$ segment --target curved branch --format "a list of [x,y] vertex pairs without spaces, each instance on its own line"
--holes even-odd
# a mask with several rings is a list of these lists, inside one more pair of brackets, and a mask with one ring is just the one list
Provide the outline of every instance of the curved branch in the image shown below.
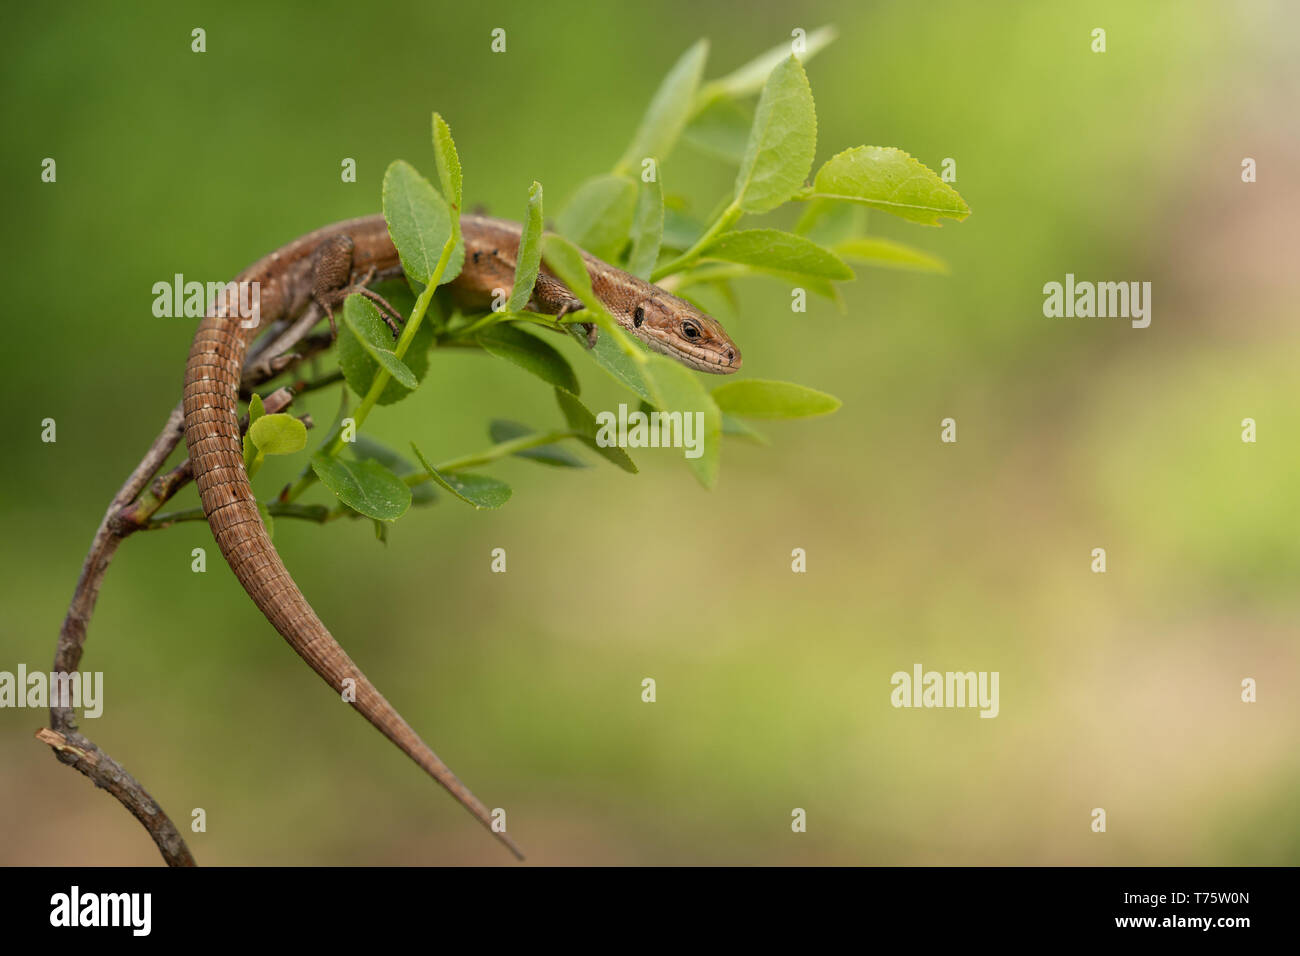
[[[188,457],[164,475],[153,478],[183,438],[183,409],[178,403],[141,461],[114,496],[93,538],[59,634],[53,668],[56,673],[74,673],[79,667],[90,620],[104,576],[123,539],[149,526],[151,518],[165,502],[193,479]],[[79,732],[72,707],[56,698],[51,702],[50,727],[39,730],[35,737],[50,746],[60,763],[73,767],[112,795],[141,822],[169,866],[194,866],[195,860],[176,826],[144,787],[107,753]],[[293,325],[262,350],[246,370],[244,385],[249,388],[276,376],[323,348],[318,336],[307,340],[303,356],[288,354],[307,334],[322,315],[313,303]],[[282,411],[299,391],[281,387],[264,401],[267,412]]]

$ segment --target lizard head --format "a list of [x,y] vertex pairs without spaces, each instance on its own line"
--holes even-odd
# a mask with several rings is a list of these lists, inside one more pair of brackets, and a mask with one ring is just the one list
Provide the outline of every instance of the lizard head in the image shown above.
[[739,348],[717,321],[683,300],[659,290],[637,302],[631,311],[632,331],[651,348],[695,369],[716,374],[730,374],[741,367],[742,357]]

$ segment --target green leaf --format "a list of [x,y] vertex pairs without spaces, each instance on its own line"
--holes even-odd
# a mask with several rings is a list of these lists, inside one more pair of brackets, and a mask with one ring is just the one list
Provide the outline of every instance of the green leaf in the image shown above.
[[260,416],[249,428],[248,433],[260,453],[266,455],[286,455],[293,454],[305,448],[307,441],[307,430],[303,422],[291,415],[280,413]]
[[608,374],[642,399],[650,400],[650,393],[640,370],[640,365],[624,352],[609,335],[598,335],[597,342],[594,348],[586,350],[586,333],[579,328],[570,326],[570,334],[583,345],[584,349]]
[[444,198],[458,218],[462,203],[462,172],[457,150],[448,125],[438,112],[434,112],[432,116],[433,127],[432,134],[437,168]]
[[[345,301],[343,313],[344,322],[370,357],[406,389],[413,390],[420,384],[414,374],[393,352],[382,344],[389,332],[376,307],[371,301],[360,294],[351,294]],[[378,328],[384,328],[384,333],[377,332]],[[386,341],[392,341],[390,335]]]
[[[249,470],[256,456],[257,449],[247,429],[242,437],[245,471]],[[253,393],[248,404],[248,415],[250,429],[253,422],[265,414],[264,405],[260,395]]]
[[800,236],[774,229],[751,229],[724,233],[704,247],[701,253],[704,257],[724,260],[789,274],[836,280],[848,280],[854,277],[852,270],[833,253]]
[[868,208],[859,204],[839,202],[819,197],[806,203],[793,231],[821,245],[832,249],[836,243],[861,235],[865,228]]
[[765,419],[783,419],[809,417],[831,413],[841,406],[840,400],[828,394],[792,383],[762,380],[745,380],[723,384],[714,389],[712,395],[723,412],[738,416]]
[[[392,306],[399,316],[409,317],[414,310],[417,292],[412,292],[412,285],[407,283],[404,276],[375,283],[369,287],[380,295]],[[436,320],[440,319],[440,311],[436,300],[431,302],[426,315],[426,321]],[[394,341],[390,330],[386,338],[381,336],[379,340],[387,345]]]
[[780,206],[800,190],[811,168],[816,146],[817,126],[812,92],[802,66],[794,56],[789,56],[773,69],[765,84],[756,111],[745,153],[736,179],[734,200],[741,210],[751,213],[765,213]]
[[661,411],[689,414],[702,413],[703,432],[699,435],[701,453],[699,457],[686,459],[698,481],[706,488],[712,488],[716,482],[720,456],[721,413],[713,398],[692,371],[672,360],[656,354],[645,367],[645,375],[652,397],[652,404]]
[[478,334],[476,340],[488,353],[507,361],[535,375],[551,385],[576,394],[580,391],[578,380],[567,360],[552,346],[509,323],[501,323],[487,328]]
[[701,237],[705,230],[705,224],[667,203],[666,200],[665,207],[663,247],[682,251],[689,248]]
[[[731,264],[721,267],[716,263],[709,263],[707,268],[686,273],[690,280],[679,287],[678,296],[696,303],[702,312],[715,316],[734,308],[732,304],[733,297],[725,284],[717,281],[710,283],[708,277],[710,273],[717,274],[720,268],[725,268],[728,279],[752,277],[772,277],[784,283],[797,285],[809,292],[828,299],[840,306],[840,311],[844,312],[842,295],[833,280],[808,275],[738,264]],[[710,284],[728,298],[721,300],[709,292]]]
[[661,184],[657,177],[652,182],[642,181],[638,191],[637,203],[630,235],[632,245],[627,264],[627,271],[647,281],[657,261],[662,240],[664,225],[664,204]]
[[505,483],[489,477],[470,473],[444,475],[431,465],[413,441],[411,447],[417,458],[433,480],[458,498],[472,505],[477,509],[493,509],[501,507],[511,497],[512,489]]
[[[545,445],[524,449],[514,452],[514,456],[530,459],[546,464],[560,467],[587,468],[587,464],[559,443],[551,443]],[[494,443],[501,443],[537,434],[536,430],[517,422],[502,420],[493,420],[489,427],[489,435]]]
[[668,156],[680,135],[692,110],[696,93],[708,53],[708,40],[701,39],[685,52],[669,71],[655,94],[627,151],[616,167],[615,173],[626,174],[638,168],[645,158],[663,159]]
[[352,461],[330,457],[318,452],[311,460],[313,470],[322,483],[337,496],[342,503],[353,510],[368,517],[389,521],[395,520],[408,510],[412,499],[410,488],[388,469],[374,460]]
[[722,434],[744,439],[763,446],[767,446],[771,444],[767,437],[742,420],[727,414],[723,412],[722,419]]
[[511,312],[523,311],[532,296],[540,265],[541,257],[540,239],[543,225],[543,189],[539,182],[534,181],[530,189],[526,216],[523,224],[519,248],[516,259],[516,268],[513,286],[506,308]]
[[553,272],[583,304],[605,335],[598,337],[598,349],[601,337],[607,339],[635,363],[641,362],[645,351],[637,344],[637,340],[627,335],[594,292],[590,274],[582,253],[574,244],[561,236],[550,234],[543,236],[543,257]]
[[[581,251],[566,239],[556,235],[546,235],[543,239],[543,256],[554,273],[584,305],[587,311],[602,330],[595,347],[589,351],[604,368],[638,394],[650,395],[643,380],[642,369],[651,356],[640,342],[626,333],[593,292],[591,278]],[[570,327],[570,333],[585,343],[585,335],[579,335],[578,328]]]
[[[361,296],[352,295],[344,303],[344,321],[340,328],[337,346],[339,366],[350,389],[359,396],[367,395],[380,363],[371,350],[379,347],[377,343],[392,342],[391,332],[383,321],[377,309]],[[401,362],[418,384],[428,371],[429,353],[434,341],[435,334],[432,323],[427,321],[421,324]],[[385,387],[378,400],[379,405],[391,404],[410,395],[413,390],[393,376]],[[365,305],[352,305],[353,300],[359,300]],[[352,331],[356,326],[361,333]]]
[[743,160],[753,119],[753,114],[731,99],[719,99],[704,108],[686,127],[683,137],[688,144],[705,153],[727,162],[738,164]]
[[[408,279],[427,284],[434,272],[445,245],[452,237],[451,217],[447,203],[432,185],[407,162],[399,160],[390,164],[385,174],[383,185],[383,210],[390,236],[397,250]],[[457,276],[463,263],[463,243],[458,243],[440,280],[440,284],[449,282]]]
[[[353,455],[360,460],[373,460],[387,468],[400,477],[404,477],[415,473],[419,470],[409,461],[393,450],[363,433],[358,433],[349,445]],[[413,505],[433,504],[437,499],[437,495],[430,483],[424,482],[411,487]]]
[[835,303],[842,314],[847,312],[843,297],[838,287],[829,280],[810,278],[805,277],[798,280],[801,286],[814,294],[827,299]]
[[906,245],[889,240],[863,237],[848,239],[836,244],[834,249],[841,256],[872,265],[897,269],[934,272],[946,274],[950,271],[943,260]]
[[636,200],[636,187],[631,180],[617,175],[607,174],[592,178],[582,185],[557,218],[556,230],[592,255],[607,261],[613,260],[622,249],[632,222]]
[[634,462],[624,450],[616,446],[602,445],[596,441],[598,426],[594,415],[575,396],[556,388],[555,393],[557,401],[570,429],[578,434],[580,440],[591,449],[626,472],[636,474],[638,470]]
[[268,538],[274,539],[274,522],[271,514],[265,504],[259,501],[256,504],[267,534]]
[[[701,107],[720,97],[742,98],[758,91],[774,68],[792,54],[792,41],[788,39],[723,77],[709,82],[700,90],[696,104]],[[800,56],[805,63],[836,38],[837,32],[833,26],[826,25],[806,36]]]
[[572,242],[561,236],[548,234],[543,237],[542,243],[543,257],[548,265],[556,275],[587,307],[596,311],[605,311],[601,302],[595,297],[589,271],[580,249]]
[[930,169],[903,151],[895,148],[859,146],[844,151],[830,158],[816,174],[809,197],[822,197],[859,203],[888,212],[910,221],[930,225],[938,225],[941,216],[963,221],[970,213],[969,207],[959,194]]

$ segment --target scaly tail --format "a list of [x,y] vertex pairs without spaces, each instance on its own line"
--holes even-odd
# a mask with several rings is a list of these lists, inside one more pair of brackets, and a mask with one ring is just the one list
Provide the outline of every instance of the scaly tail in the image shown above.
[[[227,307],[225,315],[211,314],[202,320],[190,351],[184,385],[184,417],[185,437],[202,505],[219,547],[244,589],[288,643],[336,692],[342,692],[345,678],[355,680],[354,708],[438,782],[520,860],[523,852],[506,833],[493,830],[489,811],[422,740],[357,667],[319,619],[287,571],[264,528],[244,466],[237,406],[238,389],[249,337],[254,330],[243,330],[237,309]],[[264,286],[261,299],[265,307],[268,291]]]

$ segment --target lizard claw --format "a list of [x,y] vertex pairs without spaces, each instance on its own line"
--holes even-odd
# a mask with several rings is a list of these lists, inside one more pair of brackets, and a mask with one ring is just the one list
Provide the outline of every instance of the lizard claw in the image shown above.
[[[582,301],[570,298],[563,302],[555,316],[556,320],[560,321],[567,315],[583,308]],[[594,348],[597,342],[598,326],[593,323],[579,323],[585,332],[588,349]]]
[[394,339],[399,337],[401,328],[405,323],[405,317],[399,312],[381,296],[369,289],[359,285],[354,291],[362,295],[376,303],[381,316],[392,332]]
[[323,301],[318,302],[325,311],[330,324],[331,338],[331,342],[337,340],[338,333],[335,319],[331,307]]
[[399,338],[401,326],[405,323],[404,317],[389,303],[381,296],[365,286],[374,278],[375,270],[372,266],[368,271],[343,292],[343,296],[352,293],[360,294],[369,299],[377,305],[381,316],[392,332],[394,339]]

